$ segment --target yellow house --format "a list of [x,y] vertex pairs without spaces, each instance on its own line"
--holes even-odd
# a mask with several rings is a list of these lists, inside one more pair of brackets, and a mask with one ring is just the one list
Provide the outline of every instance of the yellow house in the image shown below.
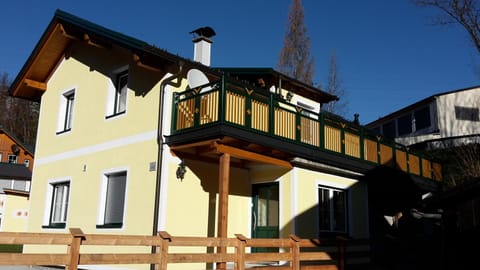
[[[372,214],[377,212],[369,204],[370,197],[378,198],[368,185],[379,180],[392,181],[397,178],[413,184],[422,192],[435,190],[441,177],[439,165],[420,155],[371,135],[362,127],[321,112],[321,105],[337,98],[316,88],[282,74],[270,68],[213,68],[209,66],[213,29],[206,27],[195,30],[193,61],[175,55],[139,40],[105,28],[62,11],[58,10],[10,89],[12,95],[42,102],[41,107],[27,232],[68,232],[68,228],[79,227],[86,233],[154,235],[161,229],[174,235],[230,237],[237,233],[250,237],[285,237],[292,233],[302,237],[321,237],[341,235],[352,238],[372,238]],[[385,214],[400,210],[398,205],[392,205]],[[26,246],[25,251],[35,251],[35,247]],[[385,171],[391,179],[383,179]]]

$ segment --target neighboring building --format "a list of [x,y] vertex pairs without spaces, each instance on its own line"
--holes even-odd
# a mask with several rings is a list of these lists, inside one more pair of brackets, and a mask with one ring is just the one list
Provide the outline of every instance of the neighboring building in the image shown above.
[[412,145],[423,144],[424,148],[441,147],[443,143],[454,144],[468,143],[473,141],[480,142],[480,86],[476,86],[468,88],[461,89],[437,94],[424,99],[403,108],[378,119],[366,125],[366,127],[374,130],[379,134],[388,138],[393,139],[397,142],[404,145]]
[[[196,30],[193,61],[169,53],[141,41],[110,30],[61,11],[57,11],[33,52],[11,86],[11,95],[41,102],[30,210],[27,231],[32,232],[65,232],[72,227],[81,228],[85,233],[156,234],[160,229],[176,235],[233,237],[236,232],[249,237],[286,237],[290,234],[311,238],[341,235],[353,238],[376,238],[382,232],[375,216],[392,215],[411,206],[418,197],[408,200],[410,194],[437,190],[441,180],[440,165],[367,133],[362,127],[330,118],[321,113],[321,104],[333,101],[336,97],[268,68],[209,68],[213,30],[207,27]],[[34,246],[25,246],[25,252],[38,251]]]
[[33,165],[33,150],[19,141],[15,136],[0,126],[0,231],[25,231],[25,227],[28,214],[28,193],[30,189],[30,185]]

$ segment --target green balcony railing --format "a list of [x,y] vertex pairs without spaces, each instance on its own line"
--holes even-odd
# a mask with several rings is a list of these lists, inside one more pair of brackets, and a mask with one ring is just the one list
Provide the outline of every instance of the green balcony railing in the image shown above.
[[337,119],[329,114],[310,111],[285,101],[274,94],[264,90],[240,84],[242,83],[227,81],[225,77],[220,80],[199,87],[174,94],[174,99],[172,129],[172,135],[220,123],[235,126],[249,131],[283,139],[298,144],[306,145],[321,151],[327,151],[350,158],[357,159],[380,165],[396,166],[405,172],[430,179],[442,180],[441,165],[425,157],[421,153],[409,151],[406,147],[384,139],[361,127]]

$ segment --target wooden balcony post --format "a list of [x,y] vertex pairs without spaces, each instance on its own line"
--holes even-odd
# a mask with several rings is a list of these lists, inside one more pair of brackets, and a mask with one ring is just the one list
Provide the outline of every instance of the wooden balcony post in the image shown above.
[[[228,220],[228,204],[229,186],[230,164],[230,154],[224,153],[220,156],[219,169],[219,192],[218,215],[218,225],[217,238],[227,238]],[[217,249],[217,253],[224,254],[227,250],[225,246],[218,246]],[[226,269],[226,262],[218,262],[217,265],[217,269]]]
[[295,235],[291,234],[290,236],[291,244],[291,257],[292,255],[291,262],[291,269],[294,270],[300,270],[300,241],[301,239]]
[[172,240],[171,239],[172,237],[168,233],[164,231],[160,231],[158,234],[162,239],[162,240],[159,252],[158,251],[160,258],[160,263],[156,266],[157,270],[167,270],[168,262],[168,250],[169,244]]
[[78,228],[70,228],[70,232],[72,236],[72,238],[71,243],[68,248],[69,262],[65,267],[66,270],[77,270],[80,258],[80,249],[81,241],[86,238],[85,237],[84,233]]

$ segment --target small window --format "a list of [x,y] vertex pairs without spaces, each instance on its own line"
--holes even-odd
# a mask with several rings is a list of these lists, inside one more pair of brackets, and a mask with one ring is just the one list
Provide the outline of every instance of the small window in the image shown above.
[[457,106],[456,106],[455,107],[455,113],[456,119],[460,120],[475,121],[480,121],[479,116],[479,108]]
[[100,218],[100,223],[96,228],[121,228],[123,224],[125,201],[126,185],[127,173],[125,170],[120,172],[110,173],[104,175],[104,185],[103,212]]
[[69,203],[70,183],[68,182],[60,182],[51,184],[49,189],[51,193],[51,203],[49,208],[50,210],[48,224],[43,226],[45,228],[65,228],[67,219],[67,212]]
[[24,162],[25,167],[29,168],[30,164],[30,160],[29,159],[25,159]]
[[119,73],[115,75],[114,80],[114,85],[113,89],[110,89],[111,93],[109,94],[108,109],[108,114],[107,118],[110,117],[125,113],[126,111],[128,83],[128,70]]
[[382,134],[387,138],[395,138],[396,134],[395,123],[394,121],[390,121],[390,122],[383,124],[382,129]]
[[431,125],[430,109],[429,106],[427,106],[415,111],[414,114],[415,131],[421,130],[427,128],[429,128]]
[[408,114],[398,118],[397,122],[398,128],[398,136],[407,135],[411,133],[412,133],[412,115],[410,114]]
[[338,232],[346,232],[347,228],[347,211],[346,192],[343,190],[319,186],[318,190],[319,206],[319,231]]
[[75,92],[76,91],[72,90],[63,94],[60,101],[60,108],[57,134],[58,134],[70,131],[72,127],[73,114],[74,106]]
[[8,163],[12,163],[16,164],[17,162],[17,156],[15,155],[8,155]]

